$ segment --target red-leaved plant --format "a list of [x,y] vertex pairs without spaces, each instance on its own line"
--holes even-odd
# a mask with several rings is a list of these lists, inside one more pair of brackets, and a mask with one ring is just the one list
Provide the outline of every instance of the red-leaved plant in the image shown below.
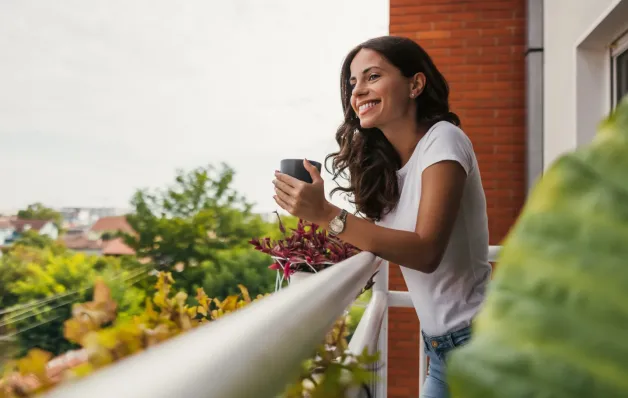
[[[341,240],[333,235],[329,235],[326,230],[320,229],[319,225],[299,219],[296,229],[290,229],[292,233],[288,234],[277,212],[279,228],[285,237],[276,241],[268,237],[260,239],[253,239],[248,242],[257,250],[271,256],[274,262],[268,267],[282,275],[278,287],[284,279],[289,279],[292,274],[297,271],[313,273],[318,272],[351,257],[360,252],[358,248]],[[372,277],[365,290],[374,285]]]

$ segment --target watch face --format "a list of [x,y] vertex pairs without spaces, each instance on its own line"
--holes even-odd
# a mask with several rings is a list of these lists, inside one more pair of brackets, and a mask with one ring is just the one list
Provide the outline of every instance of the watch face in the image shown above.
[[343,223],[342,221],[338,219],[335,219],[330,222],[330,229],[331,229],[333,233],[338,233],[342,231],[343,227]]

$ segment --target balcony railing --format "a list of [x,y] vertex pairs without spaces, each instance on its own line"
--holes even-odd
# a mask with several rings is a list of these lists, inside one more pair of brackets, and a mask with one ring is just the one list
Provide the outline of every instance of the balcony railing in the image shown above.
[[[320,343],[333,324],[352,303],[369,278],[379,267],[382,261],[372,254],[363,252],[330,268],[233,313],[110,366],[84,379],[60,386],[45,396],[49,398],[133,398],[210,397],[229,398],[274,397],[281,393],[286,385],[297,378],[302,361],[309,356]],[[381,351],[381,358],[376,368],[378,376],[369,389],[371,397],[387,397],[387,345],[388,335],[387,308],[392,307],[413,307],[407,292],[388,291],[388,267],[383,267],[377,275],[372,297],[350,342],[349,349],[356,354],[368,348],[370,352]],[[425,353],[421,350],[421,368],[416,383],[422,383],[426,370]],[[490,260],[495,261],[499,247],[490,247]],[[349,392],[351,396],[358,397],[365,392],[361,389]]]

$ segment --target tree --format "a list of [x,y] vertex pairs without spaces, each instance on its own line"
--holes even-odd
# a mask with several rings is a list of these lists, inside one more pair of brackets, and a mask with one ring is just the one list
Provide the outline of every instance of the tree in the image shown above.
[[66,248],[61,244],[55,241],[48,236],[40,234],[31,230],[29,230],[22,233],[20,237],[14,242],[13,247],[17,247],[21,246],[26,247],[33,247],[41,249],[48,248],[55,254],[60,254],[65,252]]
[[[65,252],[65,247],[55,242],[47,236],[42,236],[33,231],[26,231],[7,251],[5,255],[0,258],[0,311],[4,311],[8,308],[21,302],[20,295],[13,290],[12,286],[19,281],[23,281],[27,276],[29,272],[28,266],[32,264],[42,264],[47,260],[48,256],[54,256]],[[2,334],[2,328],[0,325],[0,334]]]
[[62,228],[63,219],[62,214],[52,209],[45,206],[41,203],[38,202],[28,205],[26,209],[18,211],[17,215],[19,219],[37,220],[41,220],[52,221],[59,230]]
[[[25,261],[15,261],[15,256],[11,254],[13,253],[24,250],[19,247],[13,246],[9,252],[1,257],[0,258],[0,311],[4,311],[8,308],[17,304],[19,300],[19,296],[15,294],[11,291],[10,286],[17,281],[22,279],[25,275],[27,271],[25,266],[29,263]],[[0,335],[3,332],[2,327],[0,327]]]
[[238,284],[242,284],[250,287],[249,292],[254,296],[261,294],[265,294],[274,291],[276,275],[274,271],[267,269],[272,261],[262,253],[253,251],[249,248],[242,248],[220,253],[217,263],[210,263],[202,281],[202,286],[207,293],[215,297],[224,297],[238,293]]
[[187,291],[191,296],[198,288],[202,288],[212,297],[226,297],[239,292],[238,284],[250,286],[249,290],[252,296],[273,292],[275,284],[275,272],[267,268],[273,262],[266,255],[254,251],[248,248],[236,248],[229,250],[222,250],[217,253],[215,260],[207,260],[197,266],[185,268],[181,273],[175,273],[176,279],[175,287],[179,290]]
[[86,300],[91,294],[92,287],[97,277],[101,277],[110,283],[113,294],[120,306],[121,316],[126,317],[141,312],[146,290],[133,285],[147,275],[147,268],[129,267],[128,263],[116,258],[105,258],[70,252],[55,245],[46,247],[32,247],[22,243],[16,245],[0,259],[0,285],[2,314],[0,314],[0,334],[15,341],[13,345],[17,350],[17,354],[24,354],[29,348],[37,347],[57,354],[76,347],[63,337],[63,321],[72,315],[72,304]]
[[212,294],[225,297],[225,292],[234,292],[238,283],[244,284],[254,292],[262,292],[271,286],[275,275],[266,268],[271,262],[256,255],[246,253],[240,249],[251,250],[248,241],[267,232],[271,226],[251,211],[251,205],[231,187],[235,171],[223,164],[219,170],[211,166],[197,168],[188,172],[178,171],[173,185],[164,190],[141,190],[136,192],[132,200],[135,212],[126,217],[136,234],[121,234],[128,245],[135,250],[139,258],[149,258],[158,266],[184,270],[177,276],[178,286],[192,295],[196,288],[204,285],[204,279],[209,272],[222,276],[211,282]]

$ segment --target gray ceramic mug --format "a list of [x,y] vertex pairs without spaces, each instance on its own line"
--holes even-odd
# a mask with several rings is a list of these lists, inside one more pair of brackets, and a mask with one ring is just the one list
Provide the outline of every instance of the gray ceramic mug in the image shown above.
[[[309,183],[313,182],[311,177],[309,173],[305,168],[303,164],[304,159],[283,159],[280,163],[280,172],[284,174],[289,175],[304,182]],[[308,160],[312,165],[318,169],[319,173],[321,172],[321,163],[314,161]]]

